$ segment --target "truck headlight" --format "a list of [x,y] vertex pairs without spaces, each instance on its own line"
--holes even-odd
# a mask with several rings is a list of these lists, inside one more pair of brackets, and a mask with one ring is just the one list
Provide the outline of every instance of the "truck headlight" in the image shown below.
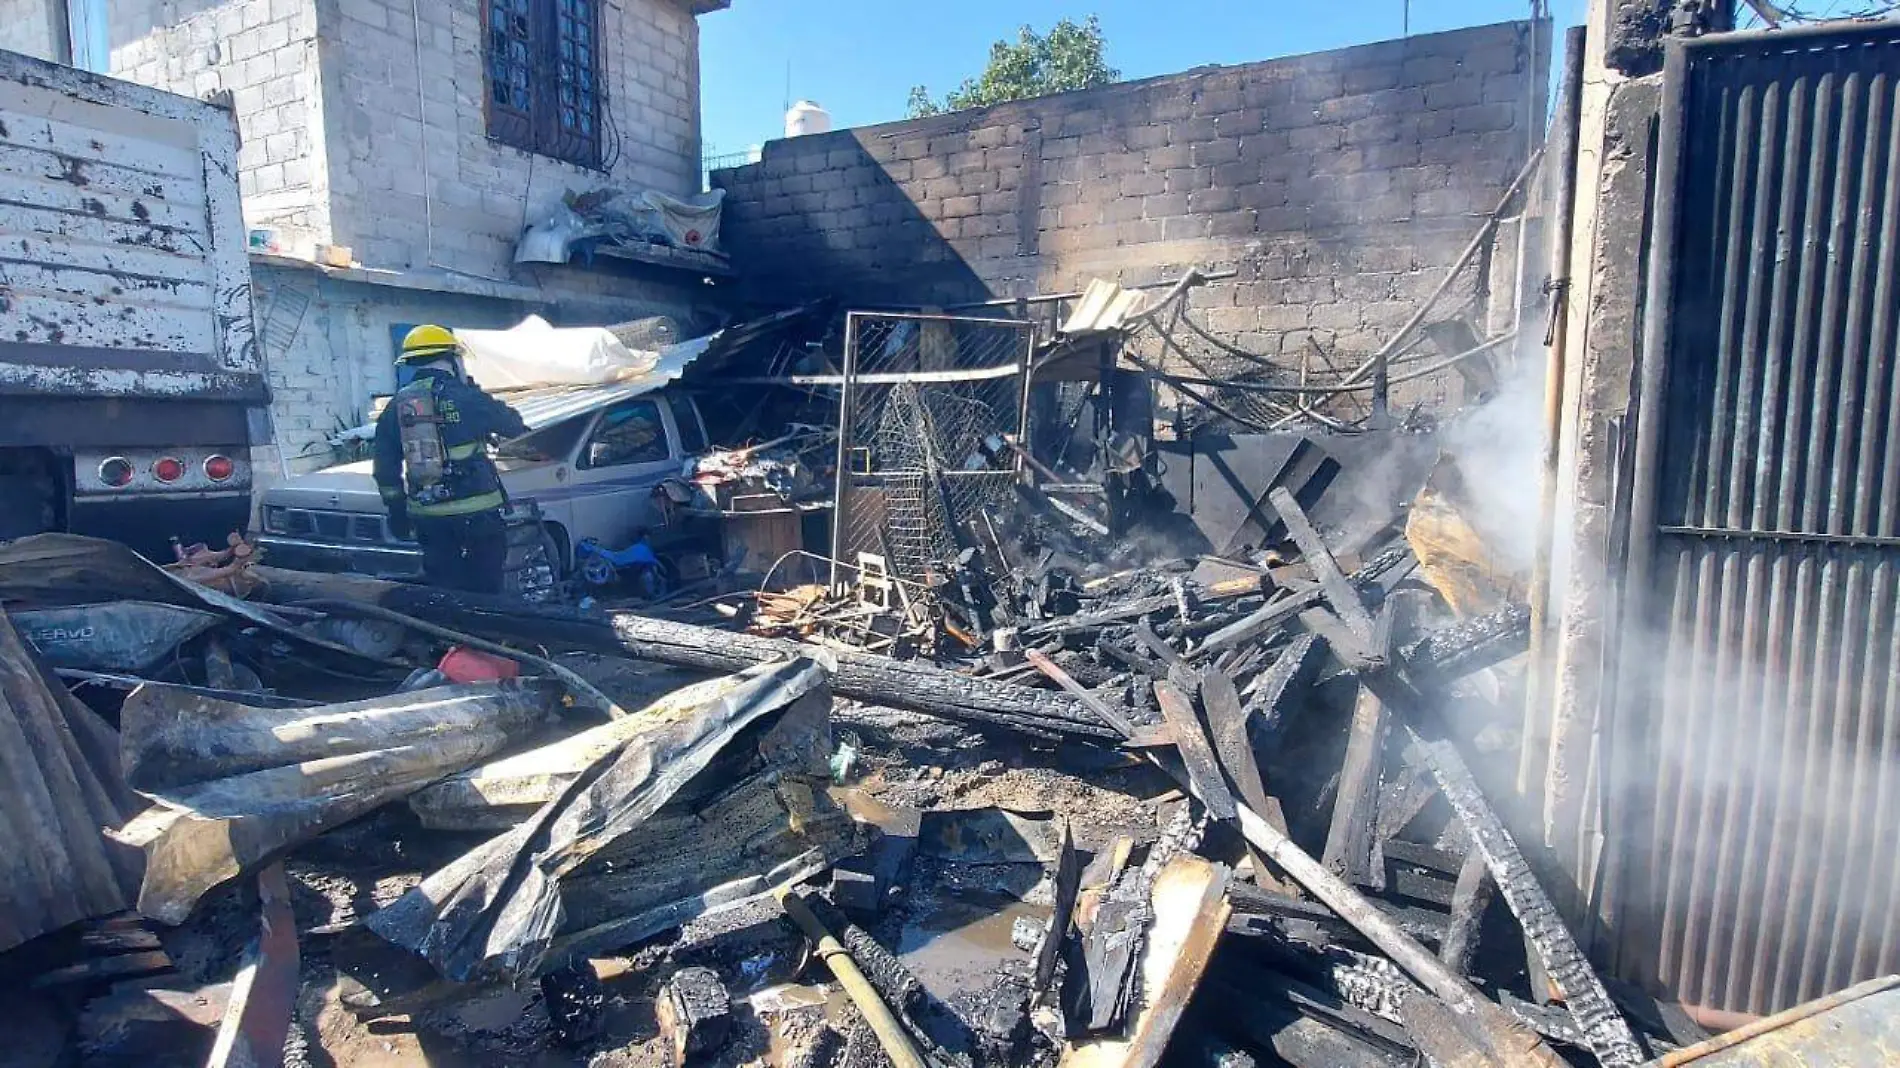
[[266,532],[277,534],[288,534],[286,508],[279,506],[266,506],[263,510],[263,525]]

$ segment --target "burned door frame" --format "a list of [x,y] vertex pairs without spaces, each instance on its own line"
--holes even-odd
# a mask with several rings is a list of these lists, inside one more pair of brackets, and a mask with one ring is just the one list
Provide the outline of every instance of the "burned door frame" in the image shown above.
[[[923,394],[972,403],[988,400],[1010,404],[1009,418],[990,432],[1009,434],[1015,442],[1025,441],[1036,324],[1025,320],[932,314],[851,311],[846,318],[831,545],[831,586],[840,587],[846,571],[855,570],[857,557],[852,502],[857,480],[853,454],[865,450],[859,421],[866,399],[878,390],[914,389],[921,410],[930,403]],[[862,347],[889,340],[903,324],[915,324],[918,332],[914,362],[901,357],[867,363]],[[1013,484],[1021,475],[1024,460],[1012,449],[1006,466],[983,472],[955,472],[959,478],[993,477],[999,485]],[[943,331],[932,345],[924,333],[934,328]],[[953,465],[966,459],[958,454],[940,457]],[[946,516],[951,537],[960,516]],[[989,335],[985,343],[973,344],[971,336]],[[985,399],[973,396],[980,389],[990,390]],[[888,562],[902,572],[901,561],[894,559]],[[898,578],[914,580],[916,576],[900,572]],[[932,362],[947,362],[948,366],[926,367]],[[945,339],[951,343],[949,351],[942,351]]]
[[1755,1013],[1773,1012],[1900,965],[1900,761],[1900,682],[1893,673],[1895,601],[1900,600],[1900,353],[1900,76],[1900,25],[1876,22],[1670,41],[1666,49],[1640,343],[1623,612],[1612,717],[1599,742],[1608,869],[1594,911],[1622,971],[1690,1004]]

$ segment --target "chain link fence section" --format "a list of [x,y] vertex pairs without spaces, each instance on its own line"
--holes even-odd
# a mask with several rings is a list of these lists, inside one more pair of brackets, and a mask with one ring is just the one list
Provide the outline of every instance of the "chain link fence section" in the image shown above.
[[977,544],[985,508],[1004,508],[1012,496],[1021,461],[1002,439],[1022,440],[1034,325],[1023,321],[921,314],[852,312],[847,316],[844,383],[840,407],[839,458],[833,533],[834,584],[855,572],[859,552],[883,556],[894,578],[925,589],[948,577],[948,566],[963,547]]

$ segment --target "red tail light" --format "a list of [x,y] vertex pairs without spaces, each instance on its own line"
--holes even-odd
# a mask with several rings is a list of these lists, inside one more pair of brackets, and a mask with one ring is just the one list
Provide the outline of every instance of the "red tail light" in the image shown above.
[[122,488],[131,482],[135,473],[132,463],[123,457],[111,457],[101,462],[98,468],[98,477],[103,484],[112,488]]
[[214,482],[223,482],[229,480],[235,473],[235,463],[231,458],[223,455],[214,455],[204,460],[203,469],[206,477]]
[[173,457],[166,457],[154,462],[152,469],[153,476],[161,483],[170,483],[176,481],[184,476],[186,468],[182,461]]

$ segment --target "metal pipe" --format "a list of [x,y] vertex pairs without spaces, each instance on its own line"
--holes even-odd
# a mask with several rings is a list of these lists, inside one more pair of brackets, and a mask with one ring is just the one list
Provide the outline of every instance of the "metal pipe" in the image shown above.
[[1537,167],[1543,156],[1543,151],[1534,152],[1501,197],[1499,203],[1444,274],[1435,288],[1413,315],[1384,346],[1341,381],[1341,386],[1357,383],[1381,361],[1389,359],[1417,327],[1422,323],[1438,300],[1499,224],[1500,217]]
[[[1893,987],[1900,981],[1893,975],[1869,980],[1831,995],[1804,1003],[1770,1016],[1756,1018],[1722,1034],[1693,1045],[1669,1052],[1655,1062],[1657,1068],[1673,1068],[1694,1062],[1712,1054],[1736,1047],[1754,1038],[1792,1025]],[[1867,1051],[1871,1056],[1874,1052],[1871,1047]]]
[[871,1028],[895,1068],[926,1068],[924,1057],[899,1020],[884,1002],[843,945],[823,925],[796,893],[783,889],[777,896],[785,912],[814,943],[816,953],[826,964]]
[[847,492],[850,480],[849,469],[850,436],[847,432],[852,425],[852,406],[854,399],[853,379],[857,364],[858,312],[848,312],[844,340],[844,363],[839,402],[839,428],[836,453],[835,484],[830,543],[828,554],[832,561],[829,584],[834,594],[841,590],[838,560],[842,552],[847,509]]
[[[1078,299],[1085,295],[1081,290],[1060,293],[1040,294],[1018,298],[1002,298],[944,306],[947,312],[971,308],[1012,307],[1020,303],[1033,304],[1055,303],[1066,300]],[[1179,284],[1180,279],[1136,285],[1125,285],[1120,288],[1127,290],[1143,290],[1161,288],[1171,288]],[[1201,281],[1212,281],[1225,280],[1237,277],[1238,270],[1230,270],[1199,273]]]
[[1554,559],[1555,522],[1562,433],[1564,384],[1567,371],[1569,264],[1572,251],[1580,128],[1580,112],[1586,31],[1581,25],[1566,31],[1563,76],[1554,128],[1556,152],[1550,172],[1556,186],[1549,249],[1550,318],[1546,339],[1547,356],[1543,418],[1545,435],[1540,468],[1540,502],[1529,595],[1531,622],[1529,664],[1517,785],[1519,795],[1526,798],[1544,780],[1550,733],[1548,635]]
[[378,605],[348,600],[313,600],[298,602],[298,606],[334,613],[363,615],[400,625],[418,632],[512,660],[525,666],[541,669],[561,680],[569,689],[597,704],[600,709],[614,719],[625,718],[629,713],[596,687],[571,670],[551,660],[416,618]]

